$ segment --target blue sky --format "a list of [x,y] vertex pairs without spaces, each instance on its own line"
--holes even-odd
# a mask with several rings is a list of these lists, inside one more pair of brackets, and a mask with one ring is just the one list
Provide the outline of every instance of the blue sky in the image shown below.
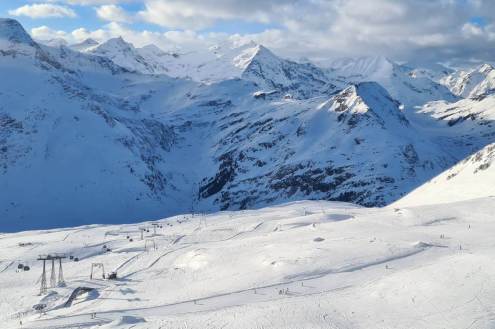
[[[27,30],[44,25],[54,29],[68,31],[83,27],[89,30],[96,30],[107,22],[99,18],[96,13],[97,5],[74,5],[69,7],[77,13],[77,18],[64,17],[48,18],[32,18],[25,16],[15,16],[16,19],[20,21]],[[238,33],[244,34],[249,33],[259,33],[278,26],[278,24],[254,22],[237,19],[235,20],[219,20],[213,25],[200,30],[205,33],[212,32],[222,32],[231,34]],[[16,9],[25,5],[32,5],[37,2],[22,0],[0,0],[0,17],[13,17],[13,15],[9,15],[9,11]],[[138,21],[128,25],[137,30],[162,31],[169,31],[169,28],[148,23],[144,21]],[[136,13],[145,9],[144,3],[139,1],[119,3],[119,7],[130,13]],[[61,5],[66,6],[61,0]],[[50,3],[41,1],[38,3]]]
[[491,0],[302,0],[0,0],[0,16],[17,18],[36,39],[64,38],[69,42],[78,42],[89,36],[100,41],[113,37],[120,36],[138,46],[153,43],[163,48],[172,47],[203,47],[227,39],[233,42],[256,41],[287,57],[299,57],[320,58],[369,55],[381,55],[399,59],[441,59],[447,56],[471,60],[491,60],[495,46],[495,1]]

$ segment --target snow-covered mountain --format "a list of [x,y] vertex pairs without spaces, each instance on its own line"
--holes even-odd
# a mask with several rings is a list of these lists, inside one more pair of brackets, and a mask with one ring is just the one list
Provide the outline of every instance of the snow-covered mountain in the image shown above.
[[427,78],[437,83],[442,84],[442,80],[455,72],[455,70],[444,65],[439,63],[433,62],[426,62],[419,60],[414,61],[410,61],[403,65],[404,66],[410,68],[410,74],[414,77],[422,77]]
[[[422,105],[429,101],[438,100],[454,101],[456,97],[444,86],[436,82],[426,73],[426,69],[414,69],[408,66],[402,66],[384,57],[367,57],[337,60],[330,64],[330,69],[323,69],[307,61],[301,63],[288,60],[275,55],[267,48],[252,42],[239,45],[231,42],[225,42],[202,51],[167,53],[152,45],[142,48],[136,48],[119,37],[108,41],[96,47],[89,47],[84,51],[106,57],[122,67],[145,74],[166,74],[173,77],[188,78],[199,82],[212,83],[235,78],[241,78],[255,82],[258,86],[266,91],[277,90],[282,93],[290,93],[293,97],[304,98],[333,93],[344,88],[346,84],[368,81],[376,81],[386,88],[391,95],[409,108]],[[428,67],[430,72],[450,72],[445,67],[439,65]]]
[[382,85],[393,97],[401,102],[407,108],[411,108],[422,105],[430,101],[440,100],[453,101],[457,98],[444,86],[422,75],[414,74],[413,68],[400,65],[382,56],[370,57],[352,58],[337,60],[330,64],[330,67],[340,80],[353,82],[374,81]]
[[444,78],[441,82],[445,85],[455,94],[464,98],[482,98],[489,94],[495,93],[495,68],[489,64],[484,64],[471,70],[455,72],[452,74]]
[[326,93],[336,92],[337,87],[328,72],[309,63],[302,64],[283,59],[275,55],[265,47],[252,43],[240,45],[234,45],[227,43],[210,48],[206,52],[174,53],[165,52],[153,45],[140,48],[136,48],[131,44],[126,42],[121,38],[115,38],[95,47],[90,48],[85,52],[111,59],[115,63],[129,70],[145,74],[164,74],[175,77],[191,79],[198,82],[213,83],[230,79],[240,78],[254,82],[262,89],[266,91],[276,90],[282,93],[290,93],[295,97],[305,98]]
[[[154,63],[149,60],[152,56],[145,57],[141,55],[139,50],[135,48],[132,44],[128,43],[120,37],[111,39],[97,46],[86,49],[85,52],[112,60],[114,63],[131,71],[147,74],[162,74],[167,72],[166,66]],[[158,56],[160,55],[155,52],[150,52],[148,47],[147,50],[147,54]]]
[[[1,20],[0,72],[4,78],[0,82],[0,183],[4,188],[0,200],[1,230],[14,230],[99,222],[103,223],[128,222],[146,218],[157,218],[192,210],[245,209],[304,199],[320,199],[348,201],[368,206],[378,206],[390,203],[453,165],[468,150],[466,139],[458,143],[441,143],[449,126],[436,116],[448,102],[436,102],[411,116],[399,103],[412,97],[412,89],[404,81],[424,81],[406,74],[404,69],[389,61],[381,61],[361,70],[370,77],[389,76],[383,81],[400,81],[404,85],[395,88],[396,92],[404,92],[405,98],[393,96],[377,82],[350,82],[330,70],[282,59],[263,47],[252,43],[234,47],[227,45],[210,48],[204,66],[194,67],[192,59],[198,54],[168,53],[152,46],[137,48],[119,38],[85,48],[83,52],[64,46],[51,47],[35,43],[15,20]],[[470,147],[475,151],[489,143],[489,123],[478,124],[470,134],[479,138]],[[339,70],[359,80],[367,80],[364,75],[350,74],[351,68],[344,65]],[[480,109],[490,104],[491,96],[483,100],[464,100],[478,104]]]
[[[107,59],[75,53],[69,50],[63,52],[64,56],[54,57],[61,53],[47,50],[34,42],[16,21],[2,20],[0,58],[0,69],[3,78],[0,82],[0,170],[2,230],[25,229],[40,227],[63,226],[70,222],[86,223],[102,221],[128,221],[132,218],[161,216],[165,208],[162,191],[165,178],[159,168],[163,163],[162,157],[174,142],[175,134],[165,123],[139,113],[138,104],[148,97],[151,90],[147,89],[134,98],[126,89],[128,85],[137,82],[138,76],[130,75]],[[63,63],[70,63],[75,66],[82,63],[77,72]],[[175,82],[174,87],[179,88],[188,82]],[[163,77],[160,81],[166,89],[168,79]],[[5,24],[10,28],[6,33]]]
[[495,144],[491,144],[460,162],[454,166],[399,200],[395,205],[400,206],[408,206],[430,204],[449,203],[478,198],[483,198],[489,196],[495,196]]
[[276,56],[269,50],[261,45],[257,45],[252,49],[243,52],[234,59],[235,66],[242,70],[241,78],[255,82],[258,86],[266,90],[278,90],[282,92],[294,93],[298,98],[307,98],[324,94],[330,94],[336,91],[341,84],[337,83],[326,71],[321,69],[310,63],[306,63],[302,64],[282,59]]
[[11,19],[6,19],[0,18],[0,55],[5,56],[9,56],[14,57],[20,55],[38,55],[40,51],[40,48],[24,30],[22,26],[16,21]]
[[252,207],[272,203],[282,199],[291,200],[314,198],[355,202],[365,205],[383,205],[398,198],[406,191],[419,185],[431,175],[448,167],[454,161],[435,144],[422,138],[411,126],[399,108],[399,104],[377,83],[362,83],[348,88],[329,99],[319,98],[308,101],[260,101],[259,105],[249,106],[255,111],[244,111],[225,117],[221,122],[219,134],[214,149],[218,169],[200,185],[200,196],[207,201],[211,199],[223,209]]

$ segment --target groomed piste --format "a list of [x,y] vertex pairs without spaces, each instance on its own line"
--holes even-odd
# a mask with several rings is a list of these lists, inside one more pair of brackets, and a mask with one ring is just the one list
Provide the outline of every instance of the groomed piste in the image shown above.
[[[433,328],[489,328],[493,323],[493,304],[495,288],[493,255],[495,251],[493,210],[495,199],[488,197],[448,204],[410,207],[364,208],[347,203],[306,201],[257,210],[209,214],[186,214],[157,221],[126,225],[95,225],[58,230],[22,232],[0,235],[0,311],[3,328],[30,328],[152,328]],[[69,258],[63,260],[65,287],[48,287],[46,294],[39,295],[42,264],[37,259],[41,254],[65,253]],[[18,263],[30,266],[30,271],[18,270]],[[90,280],[92,264],[101,264],[105,268],[96,268]],[[47,263],[48,277],[51,269]]]

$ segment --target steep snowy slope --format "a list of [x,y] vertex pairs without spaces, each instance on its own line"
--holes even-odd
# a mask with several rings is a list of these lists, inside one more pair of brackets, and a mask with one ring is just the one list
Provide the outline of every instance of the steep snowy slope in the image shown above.
[[[0,70],[3,78],[0,82],[0,138],[1,230],[6,231],[42,227],[64,226],[75,222],[82,223],[128,221],[141,217],[158,217],[175,207],[169,203],[174,197],[165,198],[165,184],[163,156],[174,143],[176,134],[164,123],[138,113],[138,103],[152,91],[147,89],[134,98],[126,89],[136,83],[139,76],[126,74],[122,68],[117,69],[113,63],[96,57],[80,58],[81,54],[68,51],[65,56],[77,55],[71,58],[57,58],[31,40],[16,21],[1,21],[2,27],[9,26],[9,34],[3,27],[0,54]],[[83,63],[79,72],[63,65],[63,61],[74,64]],[[174,82],[171,92],[176,88],[187,88],[187,83]],[[163,78],[159,81],[165,88],[169,82]]]
[[429,204],[447,203],[490,196],[495,196],[495,144],[490,144],[430,181],[410,193],[393,205],[400,206],[407,206]]
[[446,87],[433,81],[428,78],[421,75],[415,75],[410,67],[399,65],[384,57],[363,57],[361,58],[340,60],[333,62],[330,66],[341,80],[354,82],[369,81],[375,81],[382,85],[394,98],[398,100],[408,108],[422,105],[430,101],[439,100],[453,101],[457,98]]
[[455,94],[464,98],[481,98],[487,95],[495,92],[495,68],[489,64],[485,64],[471,70],[455,72],[440,81],[445,85]]

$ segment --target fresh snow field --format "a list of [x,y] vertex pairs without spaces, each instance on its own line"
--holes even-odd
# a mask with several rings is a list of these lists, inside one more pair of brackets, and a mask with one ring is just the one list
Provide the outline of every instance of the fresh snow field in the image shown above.
[[[405,208],[365,208],[345,203],[318,201],[303,201],[258,210],[177,216],[157,221],[162,227],[154,234],[151,222],[125,225],[95,225],[47,231],[32,231],[0,235],[0,312],[3,328],[29,328],[250,328],[493,328],[495,324],[495,281],[494,198],[488,197],[448,204]],[[38,255],[63,253],[77,257],[79,261],[63,260],[65,287],[50,288],[51,265],[47,264],[48,295],[39,296],[42,267]],[[117,280],[103,280],[99,271],[92,281],[89,277],[92,263],[103,263],[106,273],[117,271]],[[63,305],[77,287],[95,288],[78,296],[69,308]],[[46,313],[40,314],[33,310],[33,304],[46,304]],[[20,263],[30,266],[30,271],[17,270]],[[149,228],[141,241],[139,228]],[[157,250],[152,249],[150,240],[154,240]]]

